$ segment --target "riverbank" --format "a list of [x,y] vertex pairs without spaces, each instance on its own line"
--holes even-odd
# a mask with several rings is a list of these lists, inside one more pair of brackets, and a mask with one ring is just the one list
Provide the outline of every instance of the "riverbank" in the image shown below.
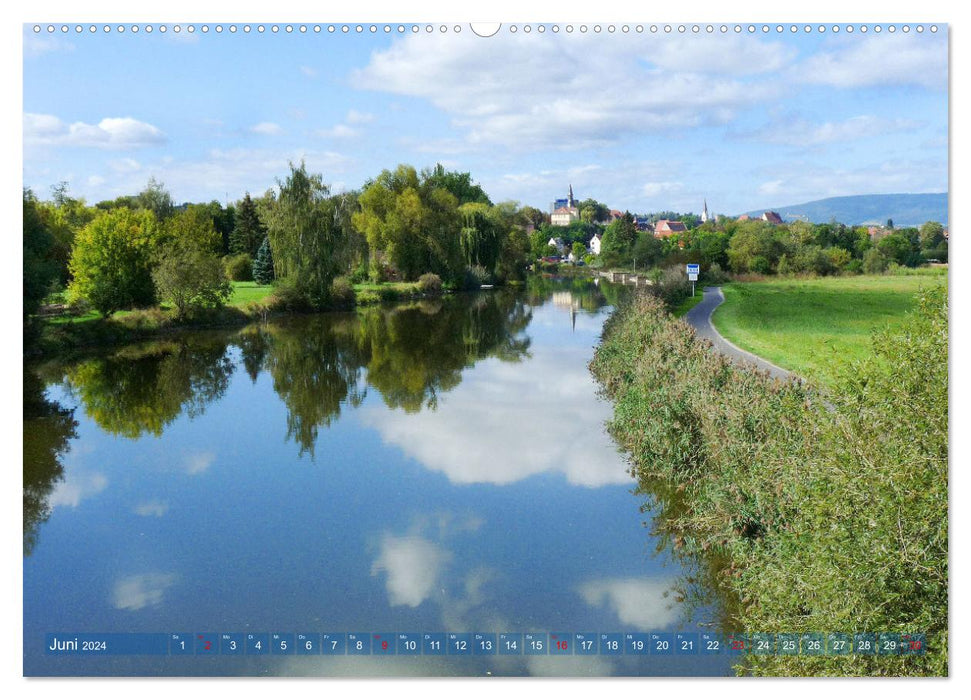
[[590,367],[615,406],[609,432],[629,455],[633,472],[653,503],[654,529],[667,536],[681,554],[712,563],[711,575],[730,599],[726,632],[791,634],[876,632],[926,634],[928,653],[923,656],[741,656],[738,671],[760,675],[947,675],[947,382],[947,298],[941,289],[922,294],[898,329],[874,337],[874,357],[850,364],[826,408],[811,400],[808,387],[740,369],[697,338],[691,327],[671,316],[661,301],[640,294],[611,317]]
[[763,281],[730,283],[722,286],[725,302],[716,309],[711,322],[723,336],[737,346],[800,376],[833,387],[838,380],[840,369],[850,363],[861,361],[871,355],[873,333],[877,328],[898,327],[914,304],[914,295],[921,290],[947,283],[947,270],[923,269],[897,275],[853,276],[807,278],[777,278]]

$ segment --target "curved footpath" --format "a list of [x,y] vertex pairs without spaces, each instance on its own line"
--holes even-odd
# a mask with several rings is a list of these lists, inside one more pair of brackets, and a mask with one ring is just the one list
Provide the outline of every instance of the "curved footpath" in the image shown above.
[[711,317],[715,309],[725,300],[720,287],[705,287],[703,300],[684,316],[684,320],[695,329],[697,335],[712,342],[716,349],[740,364],[753,364],[759,369],[767,372],[774,378],[783,380],[796,377],[791,373],[753,354],[743,350],[724,338],[714,327],[711,322]]

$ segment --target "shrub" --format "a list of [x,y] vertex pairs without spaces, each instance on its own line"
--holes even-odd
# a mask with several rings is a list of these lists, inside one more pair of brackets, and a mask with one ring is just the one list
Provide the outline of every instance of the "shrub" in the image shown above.
[[870,248],[864,255],[862,263],[863,272],[867,274],[879,274],[885,272],[890,261],[876,248]]
[[425,294],[440,294],[442,290],[442,280],[437,274],[431,273],[425,273],[418,279],[418,289]]
[[608,320],[591,368],[615,406],[609,432],[627,452],[641,492],[651,497],[655,530],[701,570],[701,578],[729,595],[733,631],[802,633],[823,630],[919,630],[927,634],[927,653],[922,656],[747,656],[738,670],[759,675],[948,675],[948,314],[946,288],[920,294],[917,308],[897,331],[876,334],[873,357],[848,367],[838,389],[821,400],[817,391],[796,381],[777,382],[762,373],[737,367],[698,338],[689,326],[669,316],[660,301],[640,294]]
[[353,286],[347,277],[338,277],[332,282],[330,292],[332,307],[338,309],[346,309],[353,308],[355,304],[355,292]]
[[223,259],[224,270],[227,278],[232,281],[253,281],[253,260],[251,256],[245,252],[241,254],[226,256]]
[[474,265],[466,269],[464,285],[466,289],[478,289],[484,284],[490,284],[494,281],[492,275],[483,267],[479,265]]
[[727,283],[729,280],[729,276],[721,267],[718,263],[712,263],[708,269],[704,274],[704,279],[707,284],[716,285]]
[[772,266],[770,261],[767,257],[760,255],[752,257],[749,267],[750,271],[759,274],[770,274],[772,271]]
[[215,256],[194,248],[186,249],[173,245],[166,250],[163,258],[152,274],[159,298],[170,301],[175,305],[178,318],[184,318],[190,310],[218,307],[224,304],[229,298],[232,292],[231,286],[224,276],[220,260]]
[[307,297],[288,280],[284,280],[277,284],[270,296],[266,300],[266,305],[268,309],[272,311],[295,312],[305,312],[311,310],[311,305]]
[[843,267],[843,271],[849,274],[860,274],[863,270],[863,264],[862,260],[856,259],[852,259]]

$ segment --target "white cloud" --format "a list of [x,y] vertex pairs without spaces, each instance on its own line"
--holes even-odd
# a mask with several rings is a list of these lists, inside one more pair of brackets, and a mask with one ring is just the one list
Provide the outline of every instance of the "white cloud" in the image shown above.
[[619,622],[629,628],[647,631],[663,629],[679,621],[680,613],[672,593],[672,581],[638,578],[606,578],[592,580],[580,585],[578,591],[586,603],[593,607],[607,607],[615,614]]
[[77,122],[67,125],[54,115],[25,113],[23,120],[24,143],[49,146],[56,145],[110,149],[132,149],[165,144],[166,138],[162,131],[150,124],[128,117],[103,119],[96,125]]
[[315,78],[319,72],[312,67],[304,65],[300,66],[300,67],[300,72],[305,76],[311,78]]
[[948,187],[947,164],[933,159],[918,160],[889,159],[873,165],[865,164],[842,168],[826,166],[806,161],[793,161],[764,171],[767,177],[758,188],[759,193],[779,198],[775,203],[769,202],[766,206],[781,206],[828,197],[855,194],[882,194],[932,192],[946,192]]
[[941,90],[946,89],[948,72],[948,54],[945,36],[902,34],[891,35],[860,35],[837,40],[829,50],[821,51],[809,57],[794,69],[795,78],[804,82],[846,88],[881,85],[898,86],[909,85]]
[[73,44],[57,36],[39,35],[30,32],[25,33],[23,45],[24,53],[24,57],[34,57],[54,52],[63,51],[73,51],[75,47]]
[[854,141],[881,136],[886,134],[914,130],[921,126],[920,122],[902,118],[887,118],[870,115],[859,115],[845,120],[816,123],[791,115],[778,118],[758,129],[739,135],[743,137],[775,144],[803,147],[813,147],[832,143]]
[[142,167],[139,162],[131,158],[123,158],[114,160],[109,163],[110,167],[116,172],[121,173],[133,173],[139,171]]
[[660,182],[647,182],[643,187],[643,194],[648,197],[656,197],[662,195],[679,192],[684,188],[683,183],[679,182],[671,182],[664,181]]
[[108,480],[103,474],[95,472],[88,472],[81,468],[74,468],[67,471],[66,478],[62,481],[57,482],[51,495],[49,502],[51,507],[65,506],[76,507],[84,500],[103,491],[108,484]]
[[721,61],[708,42],[686,42],[683,37],[611,37],[609,42],[593,35],[523,36],[502,33],[486,42],[467,33],[443,35],[408,37],[372,54],[370,65],[351,74],[352,83],[362,88],[425,98],[450,115],[468,143],[482,147],[498,144],[519,148],[556,147],[570,149],[614,143],[631,134],[726,122],[738,108],[775,94],[774,87],[742,78],[753,72],[753,60],[773,69],[786,63],[788,52],[758,39],[747,38],[746,54],[737,60],[732,57],[735,43],[726,43]]
[[[325,183],[332,184],[332,191],[338,191],[335,175],[345,173],[351,161],[347,156],[331,151],[296,149],[285,150],[236,148],[227,150],[211,149],[201,160],[187,160],[163,159],[157,164],[144,165],[144,177],[153,176],[165,183],[177,201],[189,200],[198,201],[214,198],[222,200],[228,192],[230,198],[242,197],[244,192],[261,193],[274,184],[276,178],[285,176],[289,171],[289,163],[299,163],[303,159],[310,171],[323,173]],[[123,181],[121,189],[130,188],[128,181]]]
[[430,597],[438,585],[439,579],[445,565],[451,558],[451,554],[445,549],[425,538],[415,535],[397,536],[386,533],[381,540],[379,555],[372,566],[372,576],[384,573],[386,577],[386,587],[391,606],[417,607]]
[[322,129],[315,132],[315,135],[322,138],[341,139],[349,138],[357,135],[359,131],[345,124],[341,123],[327,129]]
[[361,112],[352,109],[349,110],[345,119],[346,123],[351,124],[360,124],[371,123],[375,118],[373,114]]
[[[604,422],[612,415],[610,406],[596,398],[596,385],[586,367],[586,349],[536,352],[526,372],[522,366],[491,359],[478,363],[459,386],[438,400],[442,410],[408,413],[375,407],[363,408],[362,421],[376,429],[386,443],[393,444],[431,470],[443,473],[454,484],[482,483],[510,484],[540,473],[561,473],[569,483],[589,487],[632,483],[625,461],[604,429]],[[592,319],[581,312],[576,323],[600,323],[599,317]],[[567,309],[562,309],[562,323],[571,323]]]
[[163,517],[169,508],[168,504],[162,501],[153,500],[138,504],[133,508],[133,512],[139,516],[148,517]]
[[189,454],[184,458],[183,464],[183,468],[186,473],[190,475],[194,475],[206,472],[214,462],[216,458],[215,454],[209,451],[202,451]]
[[680,36],[677,41],[659,41],[645,54],[645,58],[656,66],[670,71],[722,75],[741,76],[768,73],[780,70],[794,60],[796,53],[792,47],[770,41],[754,40],[750,37],[727,35]]
[[176,582],[177,578],[174,574],[158,573],[149,573],[129,576],[117,581],[112,592],[112,605],[117,609],[134,611],[153,606],[157,606],[162,602],[165,592]]
[[278,124],[272,122],[264,121],[250,127],[249,131],[253,133],[264,135],[273,135],[281,133],[282,129]]
[[86,180],[87,186],[95,188],[99,187],[104,184],[107,180],[103,177],[98,175],[90,175]]

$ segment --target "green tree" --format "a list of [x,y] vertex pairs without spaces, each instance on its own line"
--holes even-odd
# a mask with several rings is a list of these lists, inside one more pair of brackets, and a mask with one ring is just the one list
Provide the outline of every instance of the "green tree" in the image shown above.
[[42,215],[38,202],[30,189],[24,188],[23,193],[23,286],[24,298],[23,315],[25,323],[30,315],[36,312],[41,302],[48,293],[58,271],[57,265],[52,256],[56,241]]
[[883,272],[887,269],[889,262],[886,256],[877,248],[872,248],[867,250],[863,257],[863,272],[867,274],[879,274]]
[[945,241],[943,225],[938,222],[928,221],[919,228],[920,246],[922,250],[927,250],[937,248]]
[[877,243],[876,248],[890,261],[895,262],[901,265],[907,265],[914,251],[912,243],[906,236],[899,232],[895,232],[880,239]]
[[154,284],[151,276],[153,251],[157,241],[157,223],[151,211],[135,211],[125,208],[116,208],[101,214],[77,234],[69,266],[73,279],[68,290],[70,299],[87,301],[102,314],[109,316],[117,310],[137,305],[146,306],[154,302]]
[[459,205],[470,203],[477,203],[492,206],[491,200],[478,183],[473,183],[470,172],[446,171],[443,165],[439,163],[433,169],[422,172],[422,181],[430,187],[443,189],[451,193],[456,199]]
[[275,278],[273,260],[272,254],[268,238],[264,238],[255,258],[253,264],[252,274],[254,279],[258,284],[265,285],[270,284]]
[[531,257],[531,244],[529,238],[521,228],[516,227],[511,229],[503,239],[498,262],[496,268],[496,275],[503,280],[523,280],[525,276],[525,271]]
[[308,173],[302,161],[299,167],[290,164],[290,175],[283,181],[278,181],[279,194],[271,206],[266,221],[268,238],[274,253],[274,265],[277,278],[288,278],[313,306],[320,308],[328,305],[332,281],[346,269],[349,253],[350,213],[346,198],[342,196],[331,197],[321,175]]
[[630,261],[632,257],[633,248],[637,240],[638,233],[633,215],[628,211],[624,215],[607,226],[604,232],[601,247],[601,255],[606,264],[621,264]]
[[433,272],[445,279],[455,281],[461,279],[464,268],[460,233],[462,225],[456,195],[438,185],[435,177],[422,181],[413,167],[400,164],[395,171],[384,171],[364,189],[359,198],[360,210],[353,215],[352,220],[355,228],[365,235],[370,249],[372,272],[376,277],[382,263],[389,262],[405,279],[413,280],[425,272]]
[[740,225],[730,241],[727,253],[730,265],[733,271],[742,273],[751,271],[766,274],[772,270],[785,250],[785,244],[778,238],[776,227],[763,221],[746,221]]
[[190,310],[222,306],[227,302],[232,292],[231,285],[224,275],[222,264],[219,258],[196,247],[184,247],[177,244],[168,246],[160,262],[155,269],[152,276],[157,288],[159,298],[171,301],[175,305],[178,319],[184,318]]
[[247,253],[255,258],[266,235],[265,228],[260,220],[255,202],[247,191],[236,210],[235,225],[230,240],[230,251],[234,254]]
[[192,248],[217,257],[221,252],[222,244],[221,235],[217,230],[207,205],[196,205],[192,204],[172,215],[161,227],[162,232],[161,241],[164,245],[175,244],[183,248]]
[[69,282],[68,265],[76,233],[93,220],[98,210],[86,205],[84,200],[70,197],[67,182],[61,182],[51,188],[52,202],[38,202],[43,217],[54,239],[51,258],[57,264],[58,272],[56,282],[64,286]]
[[175,212],[175,207],[170,193],[165,189],[164,184],[151,177],[148,182],[145,189],[137,196],[138,207],[151,211],[158,222],[163,222]]

